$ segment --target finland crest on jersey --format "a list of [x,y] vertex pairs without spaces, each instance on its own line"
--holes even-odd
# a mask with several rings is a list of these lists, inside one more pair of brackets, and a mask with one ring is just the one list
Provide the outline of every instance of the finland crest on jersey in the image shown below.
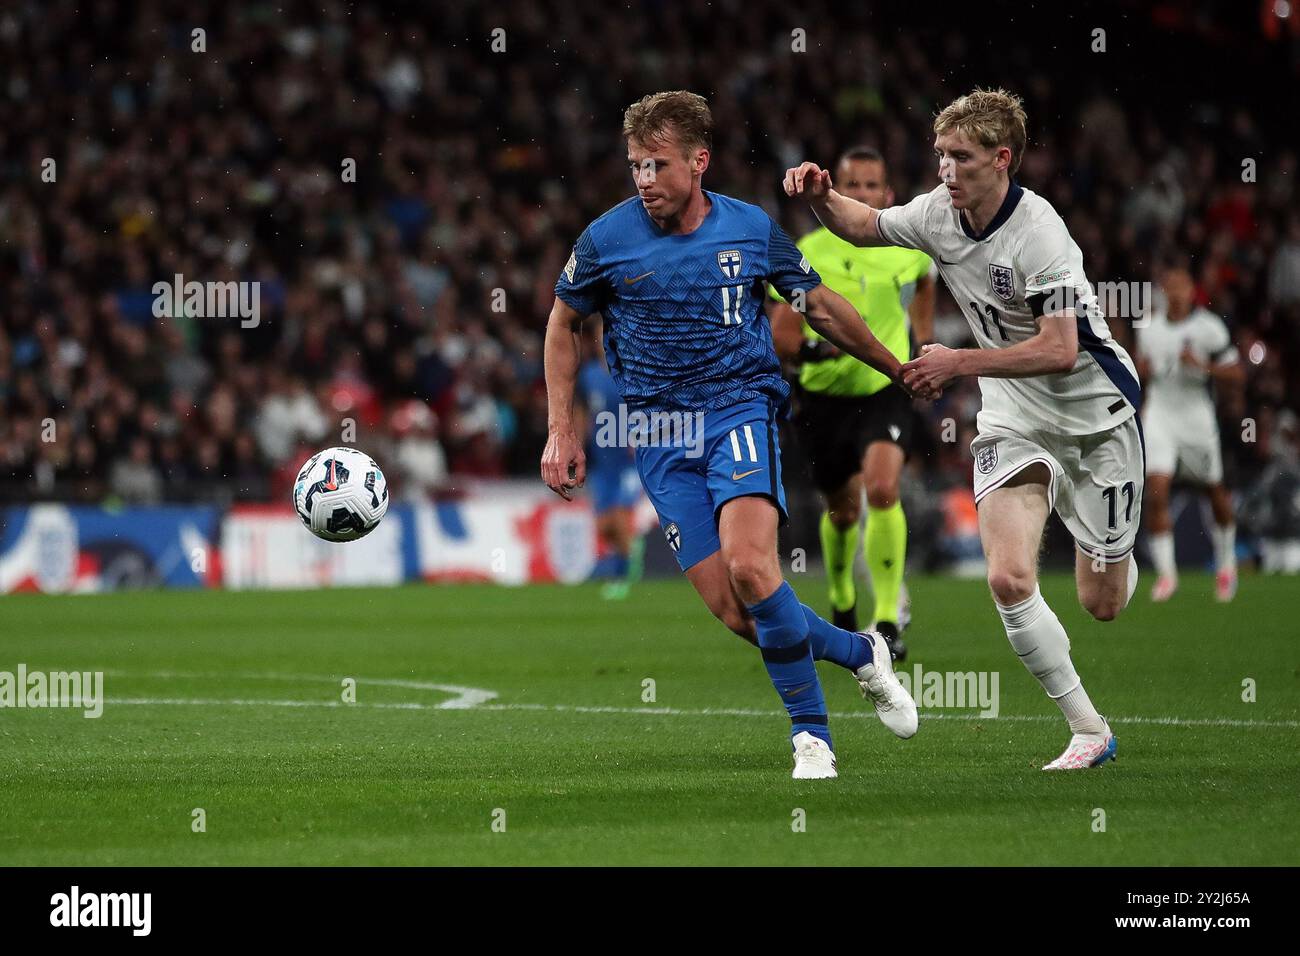
[[742,265],[742,255],[740,251],[735,249],[720,251],[716,254],[719,266],[726,277],[731,279],[738,278]]

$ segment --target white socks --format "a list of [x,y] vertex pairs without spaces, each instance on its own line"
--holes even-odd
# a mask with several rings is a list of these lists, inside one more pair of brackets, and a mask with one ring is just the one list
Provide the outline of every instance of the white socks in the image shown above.
[[[1214,558],[1216,571],[1232,571],[1236,569],[1235,548],[1235,524],[1223,526],[1213,525],[1210,532],[1213,545]],[[1174,541],[1172,532],[1150,535],[1150,550],[1157,574],[1163,577],[1177,577],[1174,548]]]
[[1235,524],[1223,526],[1215,525],[1211,531],[1216,571],[1235,571],[1236,567],[1235,550]]
[[1021,603],[1008,607],[995,603],[1013,649],[1050,698],[1057,702],[1068,722],[1072,733],[1102,734],[1106,727],[1082,686],[1069,655],[1069,639],[1058,618],[1042,598],[1037,585],[1032,596]]
[[1162,577],[1177,578],[1177,570],[1175,561],[1174,542],[1172,531],[1150,535],[1150,547],[1152,558],[1157,574]]
[[1100,717],[1081,683],[1074,690],[1059,698],[1056,702],[1069,723],[1072,734],[1104,735],[1106,728],[1105,721]]

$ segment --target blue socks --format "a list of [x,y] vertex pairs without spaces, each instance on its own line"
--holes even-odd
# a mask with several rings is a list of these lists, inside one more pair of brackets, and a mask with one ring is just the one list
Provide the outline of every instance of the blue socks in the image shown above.
[[[793,735],[803,732],[811,733],[831,745],[825,700],[815,667],[810,634],[809,618],[788,582],[784,582],[769,597],[747,607],[756,624],[758,644],[767,670],[791,718]],[[841,634],[848,634],[823,622],[824,626]]]
[[872,647],[868,639],[859,634],[836,627],[822,618],[806,605],[801,605],[808,627],[813,656],[814,660],[829,660],[854,672],[872,658]]
[[598,559],[590,575],[591,579],[605,580],[603,579],[618,580],[624,578],[628,570],[629,560],[627,556],[615,553],[609,553]]

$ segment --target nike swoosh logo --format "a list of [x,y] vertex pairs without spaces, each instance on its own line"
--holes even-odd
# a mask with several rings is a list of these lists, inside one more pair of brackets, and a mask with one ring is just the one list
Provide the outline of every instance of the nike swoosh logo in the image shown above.
[[757,468],[741,473],[737,473],[733,468],[732,480],[735,481],[740,480],[759,471],[764,470],[761,468]]
[[1112,544],[1118,541],[1123,536],[1117,536],[1112,539],[1109,535],[1105,540],[1106,545]]
[[955,261],[951,261],[945,260],[940,257],[940,263],[947,265],[952,265],[959,264]]
[[808,683],[798,688],[787,691],[786,696],[791,697],[797,696],[812,686],[812,683]]
[[624,283],[629,285],[634,284],[653,274],[655,270],[653,270],[636,277],[624,277]]

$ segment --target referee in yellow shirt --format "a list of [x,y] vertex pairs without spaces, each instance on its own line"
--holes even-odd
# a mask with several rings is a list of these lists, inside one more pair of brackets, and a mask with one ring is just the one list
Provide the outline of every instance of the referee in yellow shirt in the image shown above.
[[[853,563],[859,541],[860,498],[865,485],[868,507],[864,550],[875,596],[874,627],[886,637],[896,660],[905,657],[900,618],[907,529],[899,497],[899,480],[911,437],[912,410],[909,398],[886,377],[823,341],[773,289],[770,313],[774,342],[781,359],[801,364],[799,379],[801,396],[794,428],[827,506],[820,523],[821,544],[829,582],[834,625],[858,631]],[[819,227],[796,244],[829,287],[853,303],[875,336],[903,362],[911,357],[910,321],[918,346],[932,340],[935,290],[934,265],[923,252],[897,247],[858,248]],[[833,178],[838,192],[877,208],[894,205],[883,156],[871,147],[855,147],[840,156]]]

